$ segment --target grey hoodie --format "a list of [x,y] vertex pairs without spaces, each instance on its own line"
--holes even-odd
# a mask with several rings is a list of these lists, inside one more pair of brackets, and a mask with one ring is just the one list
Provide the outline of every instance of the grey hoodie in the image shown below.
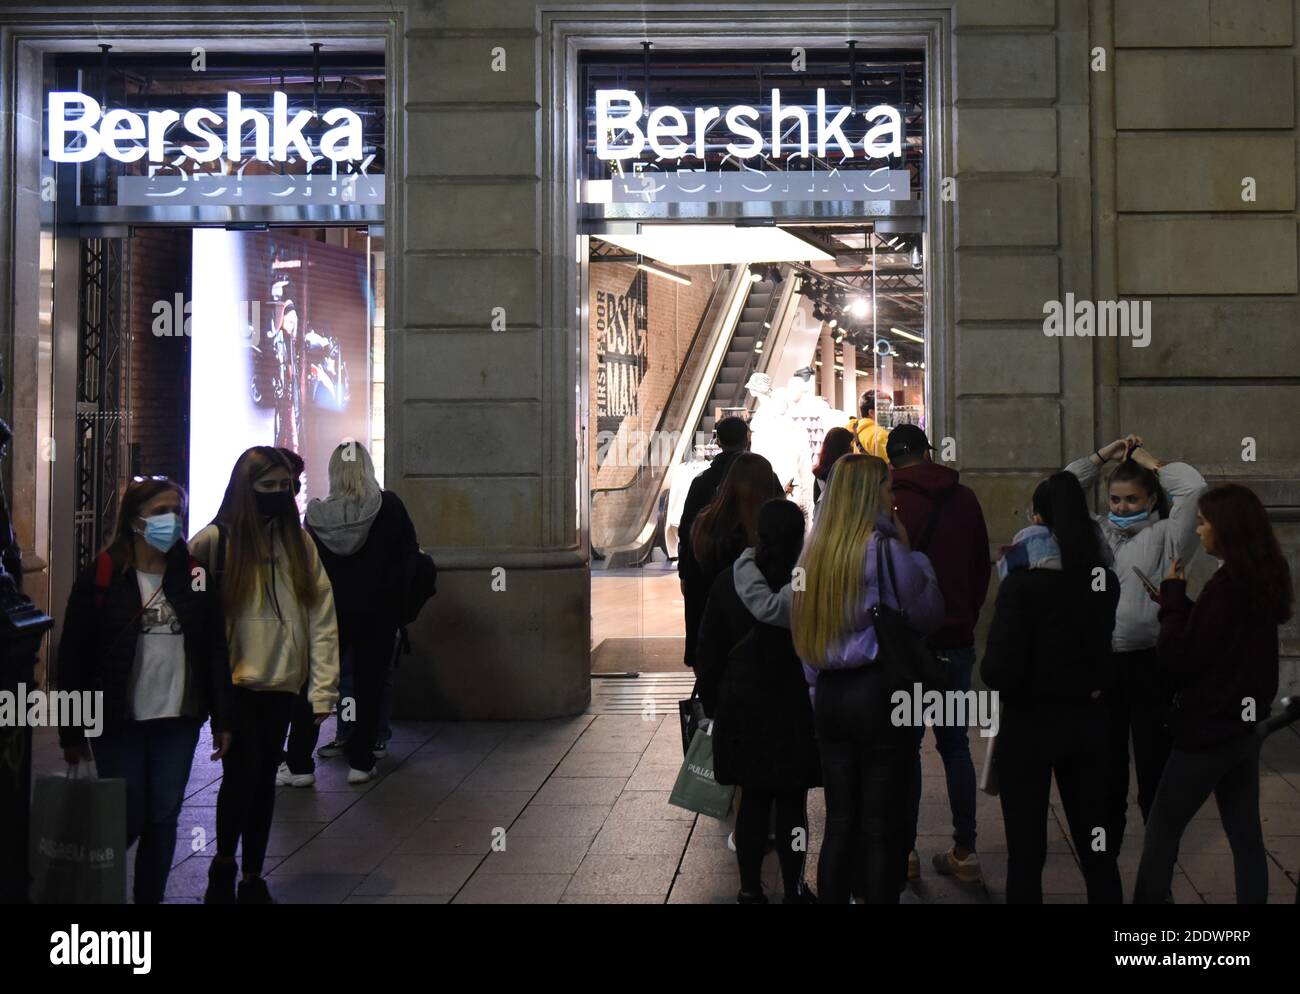
[[[1156,473],[1170,501],[1170,516],[1165,520],[1154,515],[1138,525],[1122,528],[1110,521],[1108,515],[1098,515],[1096,520],[1114,557],[1114,570],[1120,581],[1121,592],[1111,646],[1117,653],[1155,648],[1159,632],[1158,605],[1151,600],[1132,568],[1136,566],[1159,587],[1174,557],[1180,558],[1186,570],[1200,547],[1196,531],[1197,502],[1207,485],[1200,473],[1186,463],[1168,463]],[[1101,468],[1085,457],[1069,464],[1065,469],[1077,477],[1085,488],[1098,477]]]
[[755,548],[746,549],[733,565],[733,580],[737,593],[747,610],[760,622],[787,629],[791,628],[792,585],[788,582],[778,591],[774,591],[768,584],[755,562]]
[[363,546],[382,505],[382,490],[377,490],[359,504],[349,499],[330,497],[324,500],[314,499],[308,503],[304,521],[312,530],[318,539],[332,552],[341,556],[352,555]]

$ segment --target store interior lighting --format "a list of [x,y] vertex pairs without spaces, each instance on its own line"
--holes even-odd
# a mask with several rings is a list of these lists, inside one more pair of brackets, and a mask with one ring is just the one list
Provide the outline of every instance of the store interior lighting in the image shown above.
[[693,285],[691,277],[651,260],[639,259],[636,265],[637,269],[675,282],[687,286]]
[[669,266],[714,265],[733,263],[761,263],[833,261],[832,255],[779,227],[739,227],[727,224],[642,224],[638,233],[601,233],[602,240],[631,252],[640,254]]

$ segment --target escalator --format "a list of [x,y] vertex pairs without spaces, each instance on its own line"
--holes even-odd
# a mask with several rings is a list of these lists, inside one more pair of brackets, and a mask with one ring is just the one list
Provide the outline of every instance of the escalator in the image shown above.
[[717,416],[750,406],[745,384],[754,372],[763,372],[772,349],[756,347],[775,340],[790,320],[796,299],[789,267],[769,267],[764,277],[755,282],[748,266],[730,266],[719,281],[695,333],[655,431],[657,457],[644,459],[631,482],[622,487],[592,490],[591,537],[593,568],[609,569],[641,565],[658,545],[662,543],[672,469],[692,456],[708,450]]
[[745,384],[754,368],[756,359],[755,347],[763,338],[764,324],[768,322],[768,313],[779,285],[766,279],[752,284],[714,384],[712,391],[696,430],[710,436],[717,420],[716,415],[719,410],[744,406]]

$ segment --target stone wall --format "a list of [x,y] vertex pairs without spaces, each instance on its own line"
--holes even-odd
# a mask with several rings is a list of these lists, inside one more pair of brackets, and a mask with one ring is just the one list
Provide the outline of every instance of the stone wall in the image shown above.
[[[1099,254],[1108,264],[1099,274],[1099,293],[1153,301],[1152,344],[1143,350],[1115,343],[1103,387],[1113,396],[1119,431],[1139,431],[1158,455],[1189,460],[1211,478],[1251,483],[1274,509],[1281,537],[1294,566],[1300,556],[1295,510],[1300,506],[1300,351],[1294,346],[1298,314],[1296,130],[1296,15],[1294,0],[1115,0],[1109,24],[1103,8],[1094,13],[1094,29],[1113,54],[1112,74],[1096,96],[1100,126],[1093,135],[1100,179],[1094,191]],[[1300,653],[1300,627],[1294,621],[1283,629],[1283,652]]]

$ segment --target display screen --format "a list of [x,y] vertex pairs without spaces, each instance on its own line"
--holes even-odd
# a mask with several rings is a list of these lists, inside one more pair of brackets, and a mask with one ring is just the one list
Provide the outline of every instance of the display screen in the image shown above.
[[298,507],[304,511],[307,500],[328,495],[327,463],[333,448],[346,439],[370,445],[370,305],[368,253],[287,233],[196,229],[193,234],[191,341],[190,534],[195,534],[216,515],[236,459],[248,446],[261,445],[284,447],[300,453],[306,465]]

